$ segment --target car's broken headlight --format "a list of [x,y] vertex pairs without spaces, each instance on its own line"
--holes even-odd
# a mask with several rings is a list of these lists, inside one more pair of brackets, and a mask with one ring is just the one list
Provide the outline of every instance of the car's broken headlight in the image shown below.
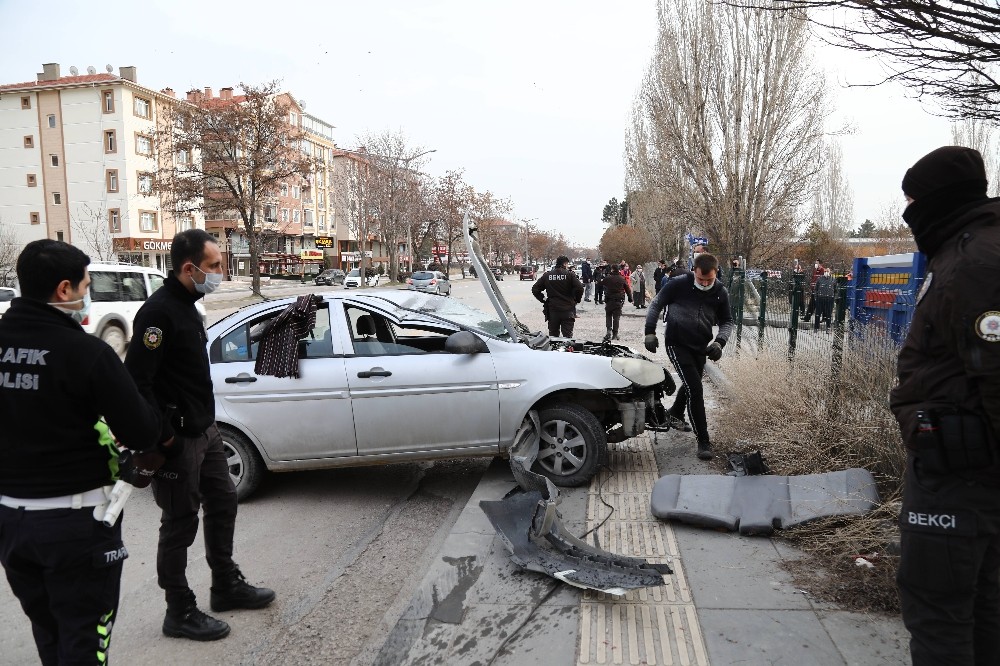
[[632,382],[640,386],[650,386],[658,384],[664,380],[664,369],[655,363],[642,359],[623,357],[615,357],[611,363],[613,369]]

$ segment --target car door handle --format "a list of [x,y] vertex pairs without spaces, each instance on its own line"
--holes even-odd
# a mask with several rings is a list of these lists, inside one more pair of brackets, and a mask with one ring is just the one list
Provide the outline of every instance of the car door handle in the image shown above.
[[229,377],[225,378],[225,383],[231,384],[236,383],[250,383],[258,381],[256,376],[237,376],[235,377]]
[[381,368],[373,368],[368,371],[359,371],[356,375],[360,378],[383,377],[388,377],[393,374],[389,371],[385,370]]

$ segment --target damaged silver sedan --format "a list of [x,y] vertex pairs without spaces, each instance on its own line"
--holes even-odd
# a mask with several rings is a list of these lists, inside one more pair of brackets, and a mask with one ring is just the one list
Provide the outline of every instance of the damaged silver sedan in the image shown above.
[[663,368],[623,346],[572,340],[552,340],[523,326],[509,310],[488,270],[479,273],[497,312],[485,313],[453,299],[406,290],[316,295],[316,324],[297,345],[298,377],[276,377],[256,372],[259,332],[296,300],[292,298],[265,302],[242,309],[208,328],[208,346],[216,398],[216,415],[230,459],[230,468],[240,499],[255,491],[265,471],[288,471],[463,457],[506,455],[530,411],[537,413],[541,439],[534,469],[562,487],[588,483],[606,457],[606,444],[640,434],[664,412],[659,398],[673,391],[673,382]]

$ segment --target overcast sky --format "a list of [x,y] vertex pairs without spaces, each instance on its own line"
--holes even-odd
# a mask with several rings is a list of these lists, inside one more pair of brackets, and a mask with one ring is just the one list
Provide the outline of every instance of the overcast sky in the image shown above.
[[[32,80],[45,62],[58,62],[67,76],[70,68],[136,65],[139,83],[154,89],[220,88],[277,79],[314,114],[335,126],[338,146],[352,148],[366,131],[403,130],[413,145],[435,150],[425,169],[437,177],[449,169],[464,169],[467,183],[513,201],[516,219],[535,218],[531,225],[565,234],[574,243],[595,245],[603,232],[601,210],[612,196],[622,199],[624,135],[632,101],[650,57],[655,35],[655,0],[631,0],[615,3],[586,0],[396,0],[297,2],[162,0],[40,3],[33,0],[0,0],[0,22],[5,28],[0,84]],[[887,205],[899,205],[901,175],[919,156],[950,142],[949,125],[894,89],[834,89],[839,119],[849,118],[857,132],[842,140],[845,165],[855,201],[855,226]],[[833,79],[860,82],[878,69],[843,51],[820,54]],[[41,25],[55,31],[43,39]]]

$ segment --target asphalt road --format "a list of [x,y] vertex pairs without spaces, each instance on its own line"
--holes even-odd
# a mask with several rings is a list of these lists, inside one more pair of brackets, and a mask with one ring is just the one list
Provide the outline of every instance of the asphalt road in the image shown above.
[[[124,534],[129,556],[125,564],[118,621],[114,624],[111,658],[117,664],[368,664],[374,648],[403,610],[490,460],[406,464],[269,475],[260,490],[240,507],[235,540],[235,557],[249,581],[270,587],[277,592],[277,601],[265,610],[218,613],[233,627],[227,639],[206,644],[164,637],[160,630],[165,606],[154,572],[159,513],[148,490],[134,492],[125,511]],[[0,663],[39,664],[28,622],[7,585],[0,585]],[[208,610],[210,577],[200,536],[189,550],[188,577],[203,609]],[[230,283],[207,300],[210,324],[237,308],[249,293],[247,286]],[[539,307],[530,295],[531,282],[507,279],[501,285],[515,311]],[[479,308],[490,307],[476,279],[453,280],[453,295]],[[315,291],[315,286],[293,285],[265,288],[266,296],[277,297]]]

